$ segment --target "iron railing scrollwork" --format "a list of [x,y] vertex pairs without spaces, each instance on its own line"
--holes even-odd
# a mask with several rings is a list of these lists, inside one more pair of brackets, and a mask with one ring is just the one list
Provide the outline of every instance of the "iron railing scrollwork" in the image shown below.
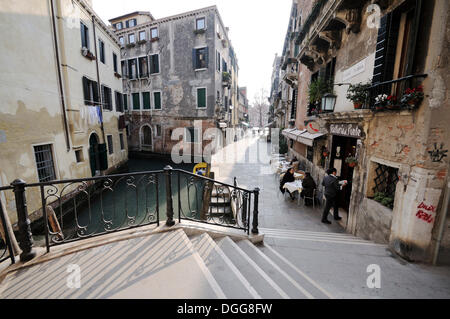
[[[0,197],[0,218],[1,224],[0,224],[2,236],[0,236],[0,263],[1,263],[8,259],[11,259],[11,264],[15,264],[15,258],[11,240],[9,232],[7,228],[6,214],[7,212],[3,210],[2,202]],[[0,191],[11,190],[13,187],[1,187]]]
[[31,260],[35,255],[29,217],[28,216],[25,194],[26,189],[34,188],[40,193],[43,235],[48,253],[53,246],[144,226],[155,225],[160,226],[160,221],[165,219],[168,227],[175,225],[174,212],[178,212],[178,221],[186,220],[243,230],[250,235],[250,226],[254,234],[258,234],[258,202],[259,190],[252,191],[217,181],[168,166],[161,171],[142,172],[78,179],[54,181],[30,184],[17,180],[8,188],[14,191],[18,215],[19,237],[19,244],[22,251],[21,260]]

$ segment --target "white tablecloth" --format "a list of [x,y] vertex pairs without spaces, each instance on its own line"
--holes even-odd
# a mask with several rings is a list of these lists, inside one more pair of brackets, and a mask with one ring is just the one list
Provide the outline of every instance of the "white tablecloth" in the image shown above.
[[296,182],[286,183],[283,188],[287,190],[291,193],[298,191],[300,194],[302,190],[302,182],[303,181],[299,180],[294,181]]

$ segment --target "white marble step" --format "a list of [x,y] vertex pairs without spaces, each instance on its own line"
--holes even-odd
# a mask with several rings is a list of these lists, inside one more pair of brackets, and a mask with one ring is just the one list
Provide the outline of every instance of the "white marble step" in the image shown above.
[[289,297],[270,276],[266,273],[232,240],[228,237],[227,237],[216,240],[218,245],[226,255],[252,286],[263,299],[288,299]]
[[203,260],[206,266],[220,286],[228,299],[260,299],[260,296],[221,249],[211,237],[206,232],[205,234],[190,238],[193,245]]
[[334,299],[334,296],[332,295],[323,287],[316,281],[307,274],[292,263],[285,257],[268,245],[264,244],[257,247],[260,251],[266,255],[269,259],[275,263],[287,274],[303,287],[317,299]]
[[[116,242],[87,250],[81,251],[12,273],[7,276],[0,287],[0,299],[14,298],[27,299],[167,299],[206,299],[225,298],[225,295],[182,229],[170,232],[163,233]],[[75,265],[79,270],[80,287],[70,288],[67,283],[74,282],[68,267]]]
[[264,271],[267,274],[288,294],[290,298],[295,299],[314,299],[315,297],[289,274],[276,263],[253,244],[247,240],[242,240],[235,243]]

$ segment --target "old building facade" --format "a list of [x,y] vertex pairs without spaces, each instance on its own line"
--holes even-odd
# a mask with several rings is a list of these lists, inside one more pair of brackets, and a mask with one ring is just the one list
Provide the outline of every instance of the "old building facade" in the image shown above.
[[382,243],[388,243],[392,250],[408,260],[434,262],[439,249],[444,250],[450,246],[447,212],[448,190],[448,150],[449,136],[448,124],[450,117],[446,81],[448,74],[449,3],[445,1],[396,0],[384,1],[349,1],[345,0],[317,1],[302,1],[298,0],[298,33],[293,33],[295,57],[298,62],[297,109],[295,127],[284,132],[290,143],[289,154],[301,160],[303,168],[310,171],[319,184],[327,168],[335,167],[341,179],[349,181],[349,186],[341,192],[340,205],[347,231],[367,239]]
[[[224,26],[216,6],[210,7],[155,20],[149,12],[136,12],[112,19],[110,22],[122,45],[121,54],[121,71],[126,97],[125,109],[127,113],[127,128],[130,151],[169,154],[182,138],[188,147],[185,153],[193,154],[195,145],[204,146],[211,141],[206,141],[201,138],[207,129],[212,128],[226,129],[235,125],[238,117],[237,109],[238,101],[238,68],[236,55],[228,37],[228,29]],[[180,128],[185,130],[184,134],[177,134]]]
[[[1,2],[0,22],[2,37],[11,39],[10,45],[3,46],[0,93],[2,100],[0,111],[0,186],[7,186],[16,179],[21,179],[28,183],[45,182],[54,180],[84,178],[112,172],[127,162],[128,156],[125,130],[119,126],[119,118],[122,113],[122,81],[115,76],[115,62],[120,62],[120,48],[117,38],[93,11],[89,2],[80,0],[49,1]],[[13,193],[4,191],[0,195],[13,224],[17,219]],[[29,213],[37,212],[41,198],[37,188],[27,190],[28,208]],[[38,213],[30,216],[32,220],[40,217]],[[37,36],[30,36],[31,32]]]

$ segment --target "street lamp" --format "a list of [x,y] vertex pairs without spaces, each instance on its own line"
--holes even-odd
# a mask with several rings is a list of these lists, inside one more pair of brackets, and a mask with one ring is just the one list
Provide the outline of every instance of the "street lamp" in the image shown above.
[[336,102],[337,96],[331,93],[326,93],[322,98],[322,110],[328,112],[332,112],[334,111]]

